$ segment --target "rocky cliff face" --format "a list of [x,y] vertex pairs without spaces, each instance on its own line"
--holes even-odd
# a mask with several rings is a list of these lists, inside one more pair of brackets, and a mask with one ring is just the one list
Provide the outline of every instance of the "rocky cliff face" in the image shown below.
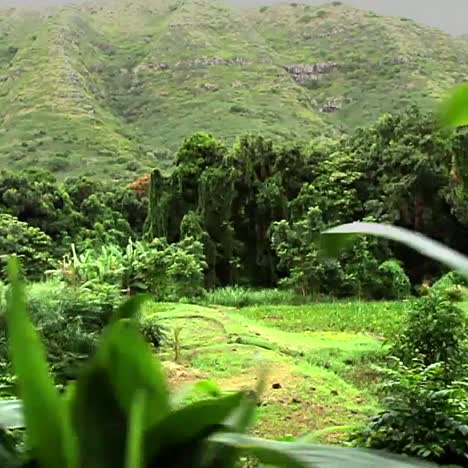
[[300,64],[288,65],[282,66],[292,77],[297,83],[303,84],[308,81],[316,81],[320,79],[323,75],[328,74],[337,69],[338,65],[334,62],[324,62],[307,65],[308,64]]

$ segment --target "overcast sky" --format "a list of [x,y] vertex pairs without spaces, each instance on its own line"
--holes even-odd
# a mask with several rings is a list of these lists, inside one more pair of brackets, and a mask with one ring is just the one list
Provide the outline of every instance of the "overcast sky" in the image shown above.
[[[468,34],[468,0],[344,0],[344,2],[365,9],[373,10],[378,13],[392,15],[408,17],[432,26],[438,27],[454,34]],[[29,4],[30,5],[44,4],[53,5],[68,3],[74,3],[69,0],[0,0],[0,7]],[[231,4],[244,7],[249,6],[258,6],[276,3],[284,2],[284,0],[225,0]],[[318,4],[326,2],[323,0],[303,0],[302,3]],[[299,3],[301,0],[294,0]],[[79,1],[75,0],[74,4]]]

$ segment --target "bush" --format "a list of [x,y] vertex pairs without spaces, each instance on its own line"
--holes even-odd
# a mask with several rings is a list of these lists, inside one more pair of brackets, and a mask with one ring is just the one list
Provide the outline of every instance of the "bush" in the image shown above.
[[315,17],[311,16],[313,15],[307,14],[300,17],[298,21],[301,23],[308,23]]
[[141,253],[133,265],[135,278],[146,290],[154,295],[157,300],[163,300],[176,301],[181,297],[193,298],[199,296],[203,293],[203,286],[204,280],[203,271],[206,266],[202,244],[189,237],[178,243],[170,244],[164,239],[154,239],[151,243],[141,244]]
[[[31,279],[37,279],[41,277],[47,269],[51,267],[51,262],[52,242],[49,236],[40,230],[27,224],[8,214],[0,214],[0,258],[13,254],[20,258],[23,266],[23,271],[26,276]],[[0,278],[3,277],[3,271],[0,271]]]
[[231,113],[244,113],[248,112],[247,108],[239,104],[232,104],[229,109]]
[[467,349],[465,342],[467,324],[465,313],[448,300],[445,296],[433,292],[413,303],[414,307],[408,314],[407,322],[402,331],[396,338],[390,350],[390,354],[400,359],[405,365],[410,366],[414,359],[420,358],[426,367],[436,363],[442,363],[446,371],[446,379],[450,380],[460,372],[465,362]]
[[467,284],[465,279],[461,274],[454,272],[449,272],[438,280],[432,285],[431,290],[444,295],[450,300],[454,302],[459,302],[463,300],[463,289]]
[[74,285],[83,285],[104,284],[115,285],[122,290],[131,294],[139,292],[150,292],[159,300],[177,300],[181,297],[195,298],[203,293],[203,271],[206,265],[204,259],[203,247],[201,243],[189,237],[178,243],[170,244],[164,239],[155,239],[151,242],[136,242],[130,241],[125,249],[115,245],[104,246],[98,249],[88,249],[78,255],[73,247],[71,255],[66,258],[62,269],[56,272],[58,276]]
[[465,379],[467,350],[465,342],[466,328],[466,320],[465,313],[448,300],[447,296],[436,291],[430,291],[428,295],[415,302],[401,333],[397,336],[390,349],[391,360],[397,363],[396,368],[388,370],[382,387],[383,397],[383,411],[370,420],[369,424],[355,435],[355,442],[370,448],[386,449],[394,452],[417,456],[440,463],[467,465],[468,459],[468,380]]
[[354,435],[354,443],[368,448],[379,449],[420,457],[443,464],[456,464],[467,467],[468,459],[468,381],[452,383],[446,386],[442,383],[445,375],[444,365],[436,364],[428,366],[422,365],[407,367],[400,362],[397,369],[387,372],[386,382],[382,388],[384,411],[371,419],[366,427]]
[[[105,325],[109,322],[115,307],[120,303],[120,295],[118,289],[112,286],[106,285],[72,288],[62,282],[54,280],[30,285],[27,289],[27,302],[28,310],[34,323],[41,334],[45,343],[49,360],[58,382],[74,378],[80,363],[84,360],[94,351],[97,338]],[[6,329],[4,321],[5,307],[0,307],[0,365],[4,372],[9,373],[9,362],[6,345]]]
[[376,296],[390,300],[400,300],[408,297],[411,292],[411,284],[409,279],[401,265],[397,260],[388,260],[381,264],[378,269],[378,278],[376,281]]
[[442,292],[450,302],[459,302],[463,301],[464,297],[464,291],[462,287],[460,286],[453,286],[446,289]]
[[159,348],[166,337],[167,330],[162,326],[155,321],[153,317],[144,317],[139,321],[139,325],[140,331],[145,338],[148,343],[152,345],[156,348]]
[[304,85],[307,89],[311,90],[315,90],[320,88],[322,84],[320,80],[316,79],[312,79],[304,82]]

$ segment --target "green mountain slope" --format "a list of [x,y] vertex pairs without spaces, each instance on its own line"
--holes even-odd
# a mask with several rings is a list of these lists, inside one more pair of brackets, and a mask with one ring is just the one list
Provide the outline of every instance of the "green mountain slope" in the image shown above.
[[330,112],[335,122],[351,128],[374,119],[383,112],[394,110],[414,100],[427,107],[450,86],[465,79],[468,69],[468,50],[466,42],[434,29],[423,26],[404,18],[384,17],[335,2],[321,7],[302,5],[279,5],[250,12],[248,16],[270,48],[276,52],[285,66],[298,64],[307,65],[321,64],[326,72],[296,74],[289,72],[290,77],[305,83],[318,107]]
[[172,4],[167,15],[160,17],[156,15],[153,29],[142,39],[147,43],[141,46],[141,60],[135,61],[135,54],[127,54],[127,62],[119,60],[117,67],[107,67],[107,78],[112,94],[112,107],[127,123],[140,129],[153,147],[167,147],[172,148],[191,132],[198,130],[206,130],[230,139],[249,130],[296,138],[303,132],[296,127],[308,128],[310,132],[322,130],[324,125],[320,116],[301,102],[301,97],[307,94],[290,79],[277,76],[278,70],[264,41],[241,16],[220,2],[209,0],[195,0]]
[[428,107],[449,86],[464,79],[468,71],[468,43],[436,30],[394,18],[386,18],[338,4],[321,7],[284,5],[252,10],[236,10],[217,0],[106,0],[79,6],[33,11],[0,9],[0,167],[22,168],[34,165],[52,169],[61,175],[86,174],[127,180],[156,165],[169,170],[171,154],[185,136],[202,129],[232,142],[237,135],[250,131],[304,142],[316,134],[347,130],[370,121],[382,112],[395,110],[413,99]]

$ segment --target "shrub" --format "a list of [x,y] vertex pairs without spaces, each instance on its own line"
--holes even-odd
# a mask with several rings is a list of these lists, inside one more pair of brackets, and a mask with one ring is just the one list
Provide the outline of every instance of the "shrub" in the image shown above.
[[463,301],[464,297],[464,291],[462,287],[460,286],[453,286],[444,290],[442,294],[444,294],[449,301],[454,302],[459,302]]
[[304,82],[304,86],[308,89],[313,90],[319,89],[320,88],[322,84],[320,80],[316,79],[312,79]]
[[436,363],[442,363],[446,372],[446,379],[450,380],[459,373],[464,364],[467,351],[465,341],[467,324],[465,313],[448,300],[445,296],[433,292],[413,303],[413,307],[408,315],[407,322],[402,331],[396,338],[390,350],[390,354],[400,359],[405,365],[410,366],[414,359],[420,358],[426,367]]
[[[90,355],[94,350],[97,338],[104,326],[109,322],[115,307],[119,302],[120,297],[118,289],[109,285],[104,285],[73,288],[62,282],[54,280],[41,283],[34,283],[27,288],[27,304],[32,320],[41,334],[46,345],[47,353],[58,382],[75,377],[80,363]],[[0,308],[0,365],[7,373],[9,366],[6,345],[6,332],[4,320],[5,306]]]
[[467,281],[460,273],[456,272],[449,272],[443,276],[432,285],[432,289],[433,288],[437,290],[441,290],[453,286],[467,286]]
[[148,343],[152,345],[156,348],[159,348],[166,337],[167,330],[162,326],[155,321],[154,317],[145,317],[139,320],[139,325],[140,331],[145,338]]
[[[44,273],[44,271],[51,267],[51,262],[52,242],[49,236],[40,230],[27,224],[8,214],[0,214],[0,258],[13,254],[19,257],[22,261],[24,274],[31,279],[39,279]],[[3,277],[3,271],[0,271],[0,278]]]
[[441,463],[467,465],[468,459],[468,381],[464,376],[466,372],[466,347],[465,342],[466,320],[465,314],[447,299],[446,295],[433,291],[415,303],[401,334],[397,336],[390,350],[396,368],[388,369],[381,389],[383,396],[383,411],[369,421],[368,425],[354,436],[355,443],[371,448],[382,449],[413,455]]
[[232,104],[229,109],[231,113],[246,113],[248,110],[243,106],[239,104]]
[[411,284],[409,279],[401,265],[397,260],[388,260],[381,264],[378,269],[378,277],[376,280],[376,296],[379,297],[391,300],[396,300],[403,299],[409,296],[411,291]]
[[416,456],[444,464],[457,464],[467,467],[468,459],[468,381],[452,383],[446,386],[442,383],[445,375],[444,365],[436,364],[428,366],[421,364],[409,368],[400,363],[396,370],[387,371],[386,382],[382,388],[384,410],[371,419],[366,427],[354,435],[354,443],[370,448],[379,449]]
[[[379,262],[376,257],[375,252],[377,245],[373,239],[362,238],[358,238],[350,247],[348,251],[343,258],[342,265],[345,275],[345,287],[349,295],[356,296],[363,298],[372,299],[375,293],[376,282],[378,281],[378,276]],[[385,294],[382,298],[386,298]]]
[[299,22],[302,23],[308,23],[315,17],[311,16],[313,15],[307,14],[300,17]]
[[465,278],[457,272],[449,272],[434,283],[431,288],[432,291],[435,291],[446,296],[450,300],[456,302],[460,302],[463,298],[463,287],[467,285]]
[[134,242],[130,240],[125,250],[115,245],[104,246],[98,249],[88,249],[78,255],[72,246],[72,254],[67,257],[61,270],[57,271],[57,275],[74,285],[80,285],[106,284],[115,285],[122,290],[131,294],[144,291],[154,294],[158,300],[177,300],[181,297],[195,297],[201,295],[203,291],[203,271],[206,265],[204,259],[203,247],[201,243],[189,237],[178,243],[170,244],[164,239],[155,239],[151,242]]

